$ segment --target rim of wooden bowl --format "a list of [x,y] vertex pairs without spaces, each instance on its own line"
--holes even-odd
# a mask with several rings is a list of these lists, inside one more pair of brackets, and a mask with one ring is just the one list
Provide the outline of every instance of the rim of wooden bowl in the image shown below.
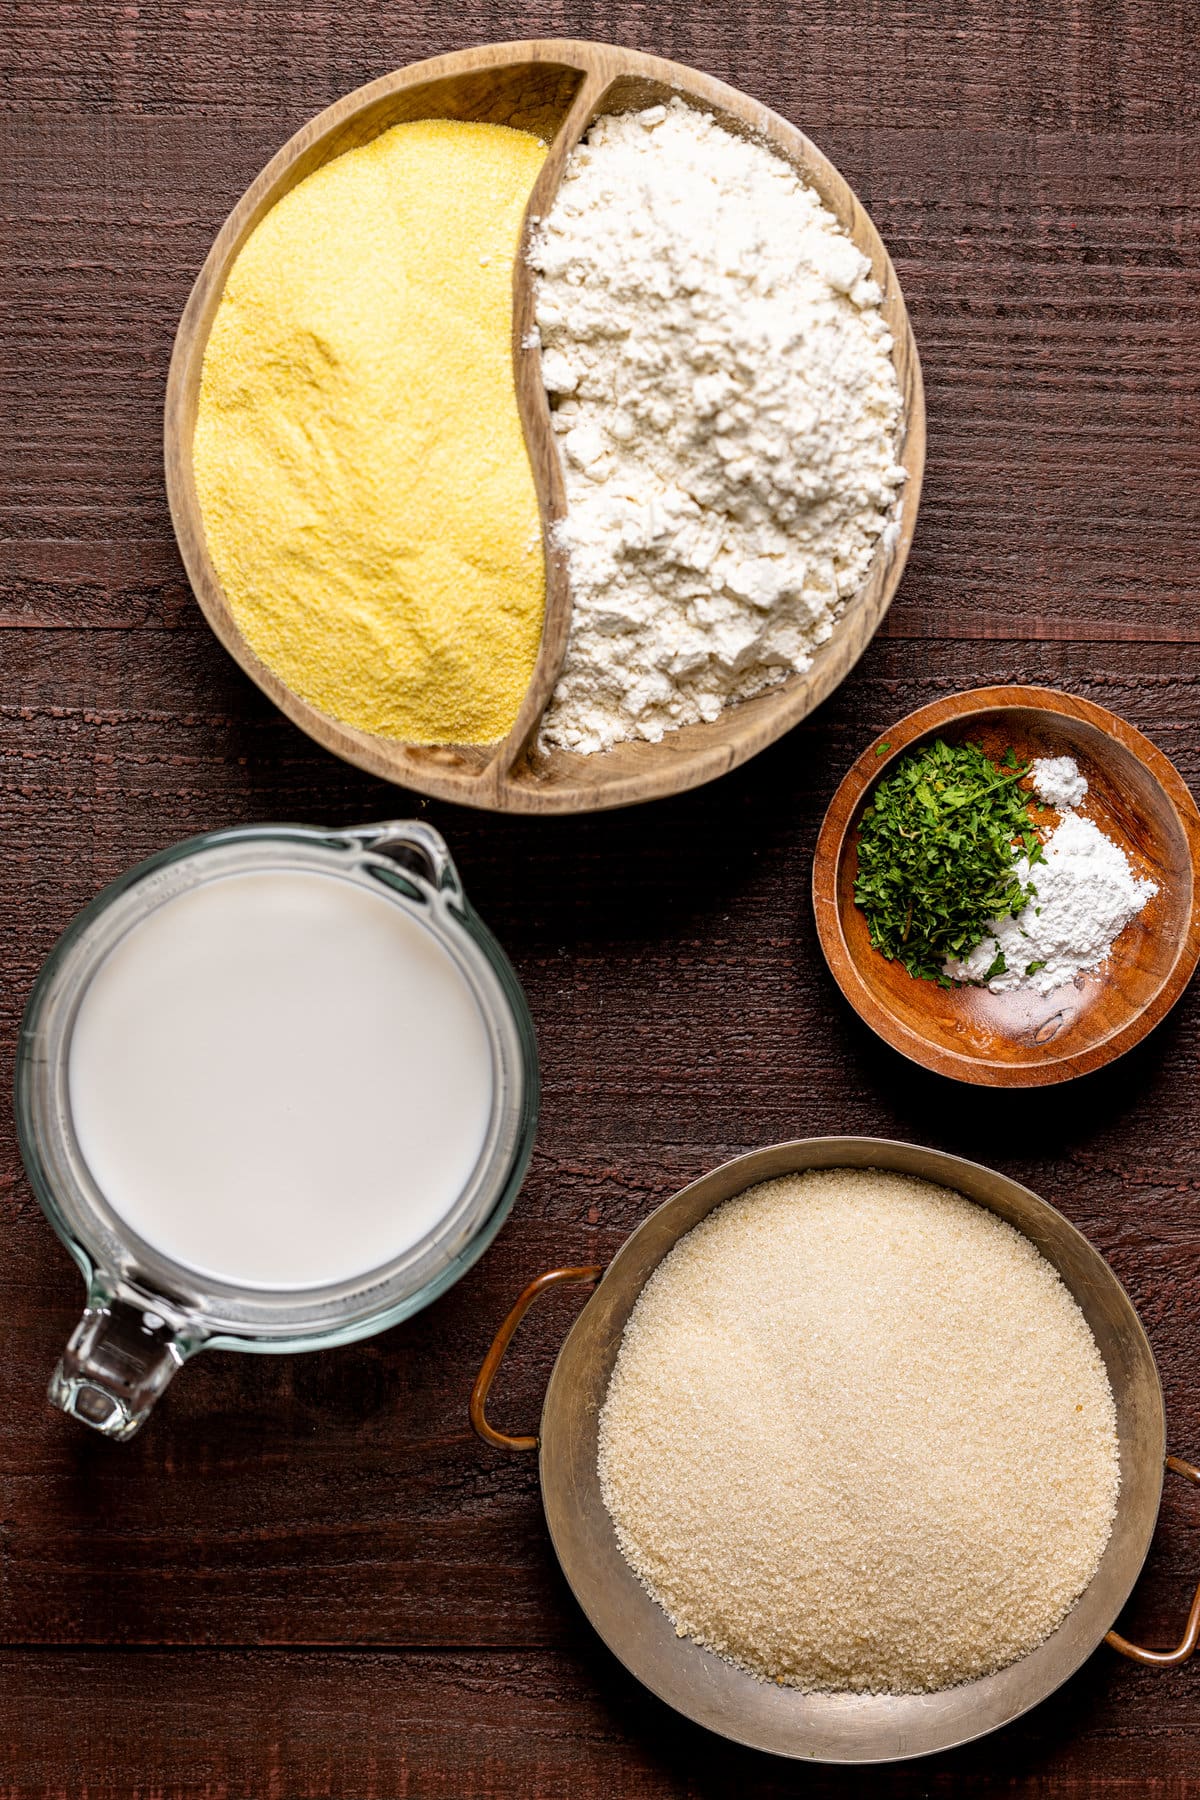
[[[167,384],[164,423],[166,485],[174,529],[193,592],[212,630],[240,667],[299,729],[343,760],[416,792],[484,809],[528,813],[575,813],[630,805],[692,789],[732,769],[767,747],[811,712],[849,673],[882,622],[901,578],[915,529],[925,457],[925,410],[919,357],[896,272],[866,209],[834,166],[799,129],[744,93],[685,65],[602,43],[566,38],[501,42],[409,64],[346,95],[308,121],[285,143],[241,196],[215,238],[179,320]],[[556,751],[532,761],[530,751],[565,654],[571,608],[565,565],[548,534],[567,506],[537,348],[526,341],[533,310],[533,281],[525,259],[532,224],[551,204],[567,157],[596,116],[613,104],[641,104],[670,92],[717,113],[730,127],[765,141],[795,167],[844,224],[881,288],[903,402],[900,459],[907,473],[894,536],[876,552],[866,579],[841,613],[831,639],[817,651],[811,667],[750,700],[732,704],[715,722],[685,726],[656,744],[627,743],[593,755]],[[564,81],[546,160],[527,204],[514,274],[513,345],[518,405],[542,515],[547,587],[546,617],[535,671],[514,728],[502,743],[486,746],[425,746],[373,736],[332,718],[296,695],[251,649],[233,617],[208,551],[192,469],[192,440],[204,350],[231,265],[250,231],[284,192],[317,166],[416,112],[401,109],[419,90],[498,77],[525,67]],[[463,108],[431,116],[469,116]],[[388,119],[389,100],[401,110]]]
[[[918,709],[878,735],[853,764],[835,792],[820,829],[813,861],[812,892],[819,941],[832,975],[851,1006],[876,1035],[909,1060],[940,1075],[976,1085],[1015,1087],[1053,1085],[1096,1071],[1125,1054],[1148,1035],[1179,1000],[1200,960],[1200,812],[1186,783],[1166,756],[1134,726],[1092,701],[1058,690],[1034,686],[994,686],[963,691]],[[1084,722],[1123,746],[1153,778],[1174,816],[1188,852],[1191,880],[1186,929],[1181,933],[1170,968],[1157,989],[1127,1021],[1087,1048],[1026,1064],[993,1062],[977,1055],[952,1051],[921,1035],[882,1004],[861,974],[846,939],[839,895],[839,876],[860,804],[868,791],[910,746],[933,731],[976,715],[1009,710],[1043,712]]]

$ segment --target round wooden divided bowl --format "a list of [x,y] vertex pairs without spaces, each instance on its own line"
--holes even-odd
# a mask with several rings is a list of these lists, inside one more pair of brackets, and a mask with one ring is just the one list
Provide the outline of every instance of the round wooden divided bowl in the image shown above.
[[[957,1080],[1000,1087],[1052,1084],[1094,1071],[1132,1048],[1159,1022],[1183,992],[1200,958],[1200,814],[1184,781],[1167,758],[1134,727],[1089,700],[1037,687],[996,687],[965,692],[922,708],[891,728],[865,750],[838,788],[821,827],[813,867],[813,898],[821,945],[834,977],[859,1016],[886,1042],[916,1063]],[[1127,853],[1137,874],[1153,877],[1159,891],[1121,933],[1105,965],[1044,996],[1019,990],[995,994],[980,986],[945,987],[910,976],[898,961],[888,961],[870,943],[866,918],[854,902],[858,828],[874,787],[904,753],[939,738],[979,743],[995,758],[1011,747],[1023,758],[1071,755],[1090,784],[1081,810]],[[1034,816],[1048,825],[1059,815],[1043,808]]]
[[[578,812],[634,803],[692,788],[738,765],[779,737],[825,698],[857,661],[887,611],[902,572],[915,527],[924,461],[925,423],[919,359],[895,271],[871,220],[837,170],[798,129],[739,91],[674,62],[585,41],[550,39],[492,45],[414,64],[353,92],[307,123],[270,162],[231,212],[213,245],[179,322],[164,408],[166,480],[174,526],[190,581],[208,621],[230,654],[295,724],[334,753],[374,774],[429,795],[489,809],[525,812]],[[572,609],[566,567],[549,534],[567,508],[537,348],[526,343],[534,316],[533,280],[522,249],[514,271],[513,348],[517,397],[542,515],[548,601],[539,655],[524,705],[508,738],[494,746],[424,746],[378,737],[342,724],[295,695],[249,648],[231,612],[207,548],[192,468],[192,445],[205,346],[231,266],[248,235],[278,200],[319,166],[403,121],[429,117],[498,122],[538,133],[551,148],[529,200],[522,240],[552,204],[567,157],[597,116],[651,105],[674,95],[712,112],[729,130],[761,139],[790,162],[828,205],[869,260],[881,290],[904,407],[899,455],[907,474],[894,540],[880,545],[866,579],[808,670],[706,722],[668,733],[661,743],[625,743],[598,755],[532,752],[538,725],[563,663]]]

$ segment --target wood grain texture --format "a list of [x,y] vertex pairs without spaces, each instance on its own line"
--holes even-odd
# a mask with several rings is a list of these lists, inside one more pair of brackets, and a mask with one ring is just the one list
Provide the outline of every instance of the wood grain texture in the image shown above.
[[[678,1721],[624,1678],[581,1621],[546,1546],[534,1471],[478,1444],[466,1425],[466,1395],[497,1321],[530,1276],[558,1262],[604,1262],[650,1206],[725,1157],[789,1136],[849,1130],[927,1142],[993,1164],[1057,1204],[1108,1256],[1142,1316],[1162,1372],[1172,1449],[1200,1453],[1200,1133],[1195,1102],[1200,1000],[1195,989],[1130,1057],[1062,1094],[964,1091],[901,1061],[856,1021],[823,968],[807,894],[815,832],[838,781],[872,736],[912,708],[979,683],[1041,682],[1095,699],[1149,734],[1195,789],[1200,779],[1200,281],[1200,65],[1192,0],[1095,0],[1095,4],[748,0],[738,8],[617,0],[542,7],[537,30],[613,40],[692,64],[751,92],[810,134],[863,197],[894,257],[922,350],[931,431],[920,528],[885,630],[835,697],[758,760],[706,790],[627,814],[556,820],[495,819],[415,800],[325,756],[285,722],[229,661],[199,617],[174,549],[160,469],[161,404],[174,324],[220,220],[279,144],[320,107],[395,66],[463,44],[528,34],[529,9],[498,0],[459,9],[250,0],[78,4],[8,0],[0,16],[0,809],[0,1080],[7,1089],[19,1012],[36,967],[74,911],[126,865],[192,830],[260,818],[353,821],[417,810],[447,834],[473,899],[513,955],[537,1020],[545,1081],[542,1130],[528,1186],[491,1253],[432,1310],[376,1342],[300,1359],[201,1358],[183,1373],[141,1440],[109,1447],[47,1410],[42,1388],[82,1297],[77,1278],[35,1207],[0,1119],[0,1641],[0,1797],[394,1800],[831,1795],[1186,1800],[1200,1792],[1200,1665],[1161,1675],[1099,1651],[1060,1695],[974,1750],[869,1778],[788,1768],[729,1748]],[[1138,1641],[1173,1642],[1200,1564],[1200,1511],[1176,1481],[1124,1629]],[[513,1431],[534,1427],[554,1352],[577,1300],[564,1293],[532,1312],[500,1373],[492,1415]]]
[[[1178,1692],[1159,1708],[1152,1759],[1113,1720],[1114,1709],[1145,1710],[1157,1677],[1112,1657],[1089,1664],[1058,1697],[1006,1732],[1007,1764],[998,1768],[994,1739],[926,1765],[874,1771],[807,1769],[734,1747],[678,1719],[643,1692],[593,1639],[567,1651],[328,1652],[231,1651],[2,1654],[0,1673],[7,1704],[0,1725],[0,1795],[57,1800],[209,1800],[209,1796],[264,1800],[567,1800],[594,1794],[629,1800],[797,1800],[960,1800],[963,1793],[998,1800],[1016,1793],[1040,1800],[1191,1800],[1200,1729]],[[114,1755],[113,1718],[137,1755]]]

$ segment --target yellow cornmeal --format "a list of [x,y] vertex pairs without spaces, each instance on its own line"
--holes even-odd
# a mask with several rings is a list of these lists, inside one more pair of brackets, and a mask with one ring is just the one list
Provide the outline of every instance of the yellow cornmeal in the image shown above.
[[446,120],[402,124],[317,170],[275,205],[244,245],[229,276],[205,353],[194,446],[195,474],[209,548],[235,618],[254,651],[298,694],[328,714],[371,733],[426,743],[486,743],[502,737],[512,725],[532,672],[544,616],[544,568],[537,503],[515,399],[511,351],[513,266],[523,209],[546,152],[535,136],[504,127]]

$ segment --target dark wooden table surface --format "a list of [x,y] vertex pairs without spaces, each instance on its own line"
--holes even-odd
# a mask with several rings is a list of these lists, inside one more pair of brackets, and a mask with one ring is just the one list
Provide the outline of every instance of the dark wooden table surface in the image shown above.
[[[1200,16],[1193,1],[740,0],[735,4],[359,4],[333,0],[149,0],[127,4],[0,5],[0,179],[3,183],[0,794],[4,1086],[23,1000],[39,963],[74,912],[125,866],[185,834],[237,820],[355,821],[419,811],[449,837],[472,895],[516,962],[537,1022],[546,1090],[536,1161],[510,1222],[484,1261],[435,1307],[379,1340],[305,1359],[204,1356],[183,1374],[142,1438],[112,1447],[46,1408],[44,1382],[81,1302],[80,1283],[29,1194],[5,1116],[0,1131],[0,1797],[305,1800],[718,1796],[1178,1796],[1200,1794],[1200,1658],[1177,1674],[1139,1670],[1102,1648],[1058,1696],[1006,1732],[957,1754],[883,1772],[799,1770],[712,1740],[643,1694],[595,1639],[565,1589],[544,1536],[534,1467],[483,1447],[466,1427],[467,1389],[498,1319],[529,1276],[560,1260],[603,1261],[652,1205],[724,1157],[784,1136],[845,1131],[894,1135],[959,1150],[1010,1172],[1061,1206],[1111,1259],[1146,1321],[1164,1378],[1173,1448],[1200,1455],[1198,991],[1125,1063],[1063,1092],[990,1097],[922,1075],[883,1049],[847,1014],[818,953],[806,888],[816,827],[838,778],[871,734],[920,703],[982,681],[1039,680],[1093,697],[1146,730],[1195,785],[1200,778],[1200,141]],[[687,60],[751,91],[809,131],[866,200],[897,262],[923,357],[930,416],[926,495],[909,570],[885,630],[839,693],[787,741],[714,788],[642,811],[584,821],[507,821],[425,804],[335,763],[278,717],[217,647],[192,602],[172,540],[160,464],[160,414],[172,333],[190,283],[224,214],[267,157],[310,113],[384,70],[455,45],[537,33],[600,36]],[[1200,1567],[1198,1496],[1175,1482],[1126,1629],[1171,1640]],[[528,1427],[574,1301],[563,1295],[529,1323],[497,1404]]]

